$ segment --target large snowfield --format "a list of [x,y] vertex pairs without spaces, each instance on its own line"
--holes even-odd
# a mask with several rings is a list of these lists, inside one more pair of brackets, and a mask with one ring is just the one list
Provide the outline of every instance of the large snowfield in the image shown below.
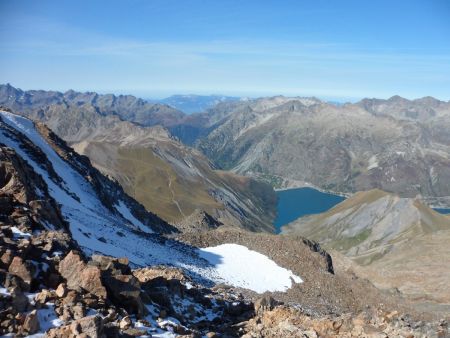
[[44,152],[51,163],[57,175],[62,179],[63,183],[56,182],[48,173],[43,165],[37,162],[21,146],[21,140],[15,140],[5,128],[0,128],[0,142],[14,149],[36,172],[42,176],[48,187],[51,196],[60,204],[63,215],[69,223],[72,236],[87,254],[97,253],[118,257],[128,257],[131,263],[136,266],[159,265],[168,265],[182,268],[198,279],[224,283],[237,287],[247,288],[260,293],[267,291],[284,291],[292,286],[292,282],[301,283],[301,278],[281,267],[267,257],[244,246],[229,244],[197,250],[173,241],[163,239],[156,234],[152,234],[150,229],[141,232],[132,230],[146,228],[131,213],[122,201],[117,201],[117,212],[113,212],[103,205],[89,182],[56,153],[36,129],[33,122],[26,118],[4,111],[0,111],[2,121],[22,133]]
[[219,246],[199,249],[199,255],[215,266],[219,274],[232,285],[253,290],[259,293],[267,291],[285,291],[292,286],[292,280],[297,283],[301,283],[302,279],[295,275],[291,271],[281,267],[264,255],[255,251],[251,250],[244,246],[235,244],[223,244]]

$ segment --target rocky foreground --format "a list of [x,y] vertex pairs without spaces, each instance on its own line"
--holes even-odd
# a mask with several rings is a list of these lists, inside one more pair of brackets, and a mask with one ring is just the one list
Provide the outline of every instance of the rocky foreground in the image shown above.
[[131,269],[126,258],[115,258],[98,255],[87,257],[77,250],[77,246],[65,231],[51,231],[39,229],[30,217],[17,211],[1,223],[0,252],[0,335],[12,334],[18,337],[40,333],[50,337],[121,337],[144,336],[171,337],[175,336],[196,337],[419,337],[444,337],[448,334],[447,321],[428,323],[414,320],[406,315],[369,309],[358,314],[315,316],[302,311],[301,305],[284,305],[267,294],[259,298],[247,298],[235,290],[224,285],[208,288],[198,285],[178,269],[160,266]]

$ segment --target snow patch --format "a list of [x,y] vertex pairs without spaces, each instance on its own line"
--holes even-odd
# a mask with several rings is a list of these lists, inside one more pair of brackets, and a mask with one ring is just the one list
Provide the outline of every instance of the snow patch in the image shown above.
[[10,228],[13,233],[14,239],[23,238],[27,238],[31,237],[31,234],[23,232],[16,227],[14,226]]
[[240,287],[250,289],[256,292],[261,293],[268,291],[285,291],[292,286],[292,281],[299,283],[303,282],[301,278],[295,275],[292,271],[281,267],[266,256],[241,245],[233,244],[223,244],[215,247],[210,247],[198,250],[199,255],[215,266],[220,276],[228,283],[236,287]]
[[369,164],[367,168],[367,170],[369,170],[379,167],[379,163],[378,162],[377,157],[378,156],[374,155],[369,159]]
[[119,200],[118,204],[115,207],[118,212],[126,219],[131,222],[134,226],[140,230],[144,231],[148,233],[153,233],[148,227],[142,224],[142,222],[137,219],[130,211],[123,201]]

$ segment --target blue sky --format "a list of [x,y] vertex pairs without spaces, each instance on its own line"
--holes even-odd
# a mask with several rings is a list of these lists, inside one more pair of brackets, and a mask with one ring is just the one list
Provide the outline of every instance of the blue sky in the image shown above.
[[218,94],[249,96],[278,95],[304,96],[311,95],[331,99],[355,99],[365,97],[389,97],[397,94],[410,98],[431,95],[444,100],[450,100],[450,0],[369,1],[299,1],[192,1],[188,0],[106,1],[44,1],[0,0],[0,83],[8,82],[23,89],[92,90],[101,92],[130,93],[145,97],[161,97],[177,93]]

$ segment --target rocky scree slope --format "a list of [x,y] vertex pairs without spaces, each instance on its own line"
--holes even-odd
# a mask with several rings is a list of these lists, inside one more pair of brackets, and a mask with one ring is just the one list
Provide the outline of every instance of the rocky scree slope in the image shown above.
[[[266,331],[286,334],[295,324],[295,332],[354,334],[373,331],[374,322],[378,331],[437,334],[446,330],[445,322],[420,322],[404,316],[384,310],[374,315],[361,315],[364,321],[352,321],[353,315],[347,315],[346,326],[339,325],[341,316],[318,317],[321,307],[309,307],[305,311],[300,307],[284,306],[268,295],[264,297],[247,295],[248,291],[222,284],[210,289],[206,280],[226,282],[211,265],[199,258],[197,249],[162,237],[154,232],[164,223],[148,213],[142,216],[133,209],[134,200],[126,199],[114,182],[103,183],[110,193],[118,198],[114,204],[102,199],[103,193],[95,191],[93,181],[101,179],[101,174],[88,165],[88,160],[69,150],[65,144],[43,126],[3,110],[0,123],[0,204],[0,333],[21,336],[34,334],[52,337],[73,337],[77,336],[106,337],[153,336],[172,337],[179,335],[219,337],[264,336]],[[306,267],[331,276],[332,266],[328,256],[313,243],[304,240],[294,244],[301,249],[305,264],[305,281],[311,290],[315,289],[314,279]],[[127,259],[101,255],[106,253],[117,255],[127,254]],[[240,232],[239,236],[245,236],[250,244],[252,233]],[[337,303],[333,309],[340,311],[346,310]],[[286,326],[286,312],[293,323]],[[296,269],[302,270],[301,263],[297,261]],[[261,242],[261,238],[255,237],[253,243]],[[125,201],[123,205],[117,207],[117,201]]]
[[435,302],[443,304],[450,304],[450,295],[447,287],[450,281],[450,249],[448,244],[450,239],[450,217],[438,213],[427,206],[419,199],[405,198],[378,190],[357,193],[325,213],[303,217],[282,228],[282,233],[289,235],[294,234],[305,236],[319,242],[326,248],[338,251],[356,263],[352,268],[382,288],[395,288],[419,302]]
[[218,167],[267,180],[277,187],[288,187],[301,186],[308,183],[326,190],[348,193],[376,188],[397,193],[406,197],[413,197],[420,194],[434,205],[449,205],[450,187],[450,103],[430,98],[407,100],[397,96],[386,100],[366,99],[354,104],[335,105],[312,98],[297,98],[275,97],[220,104],[203,116],[203,134],[197,141],[197,145]]
[[[197,209],[201,209],[216,218],[222,223],[254,230],[273,231],[272,222],[275,216],[276,196],[269,186],[248,178],[217,170],[201,153],[181,144],[160,126],[144,127],[135,124],[142,121],[125,112],[135,109],[139,110],[129,97],[104,96],[93,93],[30,91],[23,91],[8,85],[0,85],[0,104],[13,108],[34,120],[43,122],[80,153],[88,156],[94,165],[105,174],[117,180],[128,194],[170,223],[181,222]],[[138,116],[152,116],[151,111],[144,111]],[[146,126],[153,123],[141,123]],[[160,120],[159,124],[167,125]],[[128,118],[131,122],[123,121]]]
[[[188,271],[192,275],[206,284],[210,283],[228,281],[215,266],[200,256],[197,249],[163,237],[162,233],[173,232],[177,230],[153,214],[149,213],[137,202],[125,194],[119,185],[105,177],[96,169],[91,166],[89,160],[75,152],[43,125],[7,111],[0,111],[0,144],[4,147],[10,148],[42,178],[54,203],[59,205],[63,218],[68,222],[71,235],[86,255],[96,252],[113,256],[126,256],[134,266],[142,266],[162,264],[180,267]],[[288,276],[277,283],[274,275],[271,282],[275,289],[289,287],[291,282]],[[276,266],[277,272],[285,272],[283,268]],[[54,225],[49,223],[47,228],[54,229]],[[254,285],[244,284],[250,288]],[[208,258],[215,259],[213,254]],[[239,279],[236,284],[241,285]]]
[[[39,174],[31,159],[38,161],[40,168],[54,166],[54,181],[60,171],[54,157],[51,164],[38,149],[33,149],[26,136],[12,133],[11,126],[4,122],[5,116],[21,124],[21,128],[33,128],[31,121],[2,112],[1,141],[22,140],[20,148],[0,146],[0,335],[11,334],[18,337],[29,335],[55,337],[127,337],[140,336],[171,337],[181,336],[198,337],[249,337],[322,336],[327,335],[355,337],[376,332],[395,335],[426,334],[430,337],[441,336],[447,332],[446,322],[418,322],[412,318],[398,313],[379,310],[366,311],[357,316],[349,314],[341,315],[317,316],[298,307],[284,305],[267,295],[254,301],[226,285],[210,289],[200,284],[183,270],[166,266],[156,266],[131,269],[128,258],[116,258],[97,254],[85,255],[86,250],[71,238],[72,221],[63,205],[54,202],[55,187],[48,183],[48,175]],[[308,243],[318,254],[315,260],[328,256],[312,243]],[[331,264],[327,258],[322,264],[323,270],[332,270]],[[147,247],[158,245],[153,241],[147,240]],[[115,227],[111,218],[108,226]],[[122,229],[126,237],[131,234]],[[15,149],[25,151],[21,155]]]

